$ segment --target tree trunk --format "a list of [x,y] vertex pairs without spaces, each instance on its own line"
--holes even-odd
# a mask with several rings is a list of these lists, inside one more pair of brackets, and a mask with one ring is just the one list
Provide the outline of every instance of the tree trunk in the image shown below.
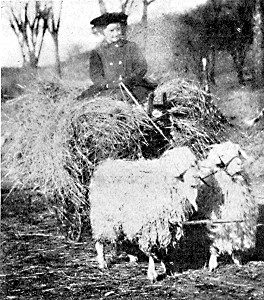
[[147,0],[144,0],[143,3],[143,12],[141,21],[143,33],[143,48],[144,52],[146,51],[147,43],[147,39],[148,33],[147,35],[148,23],[148,5]]
[[105,0],[98,0],[100,10],[101,14],[103,14],[107,12],[106,7],[104,1]]
[[27,65],[26,64],[26,55],[24,51],[24,47],[23,42],[21,42],[23,43],[19,42],[21,52],[23,61],[23,66]]
[[234,62],[234,66],[237,73],[238,80],[239,84],[244,84],[244,76],[243,71],[244,63],[245,59],[246,51],[245,47],[241,46],[242,47],[238,47],[233,50],[231,50],[231,54]]
[[263,77],[263,52],[262,45],[263,41],[262,24],[260,5],[260,0],[256,0],[255,12],[253,17],[254,23],[253,31],[254,35],[253,40],[253,49],[254,69],[253,75],[254,85],[255,87],[259,87],[263,85],[264,78]]
[[212,46],[209,52],[208,57],[209,62],[208,65],[208,79],[210,83],[215,85],[216,84],[215,75],[215,71],[216,57],[216,53],[215,46]]
[[29,53],[29,66],[34,69],[36,69],[38,65],[39,58],[37,56],[36,58],[35,51],[34,53],[33,51]]
[[61,77],[61,67],[59,53],[59,47],[58,36],[59,35],[56,34],[52,35],[54,41],[55,49],[55,68],[56,72],[60,79]]

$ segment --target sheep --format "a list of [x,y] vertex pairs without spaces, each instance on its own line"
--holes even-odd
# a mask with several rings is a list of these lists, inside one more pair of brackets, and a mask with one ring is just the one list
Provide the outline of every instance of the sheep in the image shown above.
[[[117,240],[119,232],[125,233],[127,239],[131,241],[137,240],[140,249],[149,257],[149,262],[147,275],[151,282],[156,281],[158,275],[155,269],[153,248],[165,249],[171,243],[179,240],[183,234],[182,224],[197,207],[195,199],[197,198],[197,180],[194,175],[197,171],[196,157],[187,146],[168,150],[158,159],[148,160],[142,159],[137,161],[115,160],[108,159],[100,164],[95,171],[91,180],[89,193],[90,203],[90,220],[97,253],[97,260],[100,268],[105,269],[107,265],[104,254],[104,241],[109,240],[113,242]],[[165,274],[169,270],[162,259],[161,263]]]
[[[255,243],[258,213],[256,199],[252,196],[243,167],[243,162],[249,158],[239,145],[229,141],[224,143],[212,146],[206,159],[199,163],[200,177],[204,179],[205,184],[201,186],[198,195],[197,203],[198,207],[198,218],[203,219],[209,219],[216,222],[213,226],[209,227],[209,235],[211,239],[211,245],[210,249],[211,255],[209,261],[209,271],[213,271],[218,265],[217,259],[220,254],[228,253],[232,258],[235,264],[240,265],[240,259],[235,255],[239,252],[242,252],[254,248]],[[220,222],[225,220],[229,222]]]
[[[243,175],[243,159],[248,158],[239,145],[228,142],[221,144],[213,145],[205,160],[198,162],[189,148],[185,147],[175,148],[167,151],[159,159],[131,161],[109,159],[101,163],[95,171],[90,184],[90,218],[97,255],[97,260],[100,268],[107,268],[104,252],[104,244],[105,240],[116,241],[120,233],[125,234],[128,240],[132,241],[136,240],[140,248],[149,258],[149,262],[147,275],[151,282],[156,281],[158,276],[155,267],[153,249],[166,249],[171,244],[178,245],[183,235],[183,225],[194,216],[199,220],[208,219],[217,223],[208,228],[211,241],[211,254],[208,265],[209,271],[213,271],[218,265],[217,258],[220,253],[230,253],[235,263],[240,263],[233,254],[237,251],[243,251],[254,247],[257,217],[257,205],[250,192],[247,182]],[[161,263],[165,275],[169,271],[163,257]],[[224,219],[232,222],[221,223]]]

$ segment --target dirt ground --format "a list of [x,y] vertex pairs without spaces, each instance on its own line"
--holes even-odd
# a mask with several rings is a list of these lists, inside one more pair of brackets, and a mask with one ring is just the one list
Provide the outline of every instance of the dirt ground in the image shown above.
[[[229,118],[234,126],[230,132],[230,139],[240,144],[249,157],[247,167],[253,192],[258,200],[260,211],[256,250],[245,257],[243,266],[236,266],[227,258],[221,258],[219,267],[212,273],[200,266],[188,264],[188,268],[183,268],[173,276],[166,277],[154,284],[150,284],[146,276],[148,262],[143,258],[137,263],[131,264],[122,259],[115,259],[108,271],[102,273],[96,266],[94,244],[88,231],[83,241],[79,243],[71,243],[66,241],[58,231],[55,217],[42,200],[37,198],[32,203],[19,194],[2,200],[1,242],[0,299],[123,299],[201,299],[205,300],[220,299],[264,299],[264,225],[264,171],[264,125],[262,120],[251,128],[247,128],[244,121],[254,116],[260,108],[264,106],[263,97],[264,93],[254,92],[242,88],[234,92],[220,91],[218,105]],[[113,254],[111,246],[107,259],[111,260]],[[185,255],[186,264],[190,262],[191,256]]]
[[[46,208],[41,199],[31,203],[20,197],[3,201],[2,238],[1,246],[2,256],[2,267],[0,275],[2,299],[186,299],[190,300],[195,299],[264,299],[264,261],[257,255],[251,256],[241,267],[233,265],[229,260],[220,260],[220,267],[211,274],[207,269],[194,267],[186,268],[172,276],[163,279],[152,285],[146,278],[147,268],[147,261],[142,259],[137,263],[130,264],[124,260],[115,260],[107,272],[102,272],[97,268],[94,245],[89,234],[85,237],[85,241],[78,243],[69,243],[57,231],[55,216]],[[109,245],[107,259],[111,260],[113,252]]]

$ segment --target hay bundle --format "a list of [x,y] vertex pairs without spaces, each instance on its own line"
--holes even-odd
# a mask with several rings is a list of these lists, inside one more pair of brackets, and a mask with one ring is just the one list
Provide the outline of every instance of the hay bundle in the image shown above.
[[[19,107],[14,114],[10,115],[6,122],[9,128],[10,138],[5,146],[2,161],[3,165],[6,170],[6,175],[13,183],[13,188],[26,189],[38,189],[47,196],[64,193],[75,202],[83,201],[83,188],[77,180],[77,173],[81,170],[75,170],[74,176],[70,176],[67,168],[71,165],[72,159],[72,155],[68,146],[68,142],[70,138],[68,130],[71,107],[71,102],[66,97],[65,101],[55,102],[44,94],[39,93],[37,94],[28,94],[19,105]],[[12,104],[6,104],[11,106]]]
[[170,122],[166,125],[171,127],[171,133],[173,140],[175,146],[189,146],[198,157],[202,158],[206,156],[209,145],[225,140],[225,136],[226,126],[228,122],[219,110],[214,103],[213,95],[209,95],[193,82],[188,82],[182,79],[175,78],[177,79],[168,80],[158,86],[158,87],[155,91],[155,103],[157,104],[161,103],[165,93],[166,94],[167,102],[167,108],[166,114],[168,113],[170,117]]
[[[76,102],[72,100],[78,92],[59,84],[40,82],[34,91],[11,103],[5,105],[4,110],[10,110],[10,106],[15,108],[4,121],[2,128],[7,128],[12,138],[4,146],[3,165],[7,171],[8,177],[12,179],[15,186],[38,188],[46,194],[61,194],[63,199],[68,195],[78,202],[85,190],[94,167],[98,162],[108,157],[137,159],[140,155],[150,158],[159,156],[169,146],[169,141],[167,124],[157,122],[161,129],[168,138],[166,141],[163,136],[159,134],[147,118],[143,108],[132,106],[124,102],[118,101],[111,97],[99,97],[81,102]],[[156,100],[162,91],[166,91],[170,103],[174,105],[171,109],[170,115],[174,117],[175,106],[178,112],[196,102],[204,103],[201,99],[206,96],[197,88],[189,86],[185,89],[185,81],[175,81],[165,83],[158,87],[156,94]],[[187,128],[191,128],[188,132],[182,129],[172,130],[173,136],[179,134],[182,139],[174,138],[175,145],[191,145],[196,154],[217,139],[216,135],[210,138],[202,138],[205,134],[203,128],[199,131],[199,123],[193,119],[198,116],[193,113],[191,119],[173,119],[173,129],[176,123]],[[179,97],[180,92],[185,92],[184,97],[186,104],[176,105],[176,101]],[[189,137],[192,128],[198,136],[197,141],[193,143],[194,136]],[[198,124],[190,127],[191,121]],[[200,109],[192,109],[197,112]],[[196,147],[197,143],[202,145]],[[205,118],[203,114],[200,118]]]
[[2,165],[8,178],[13,182],[13,187],[38,189],[48,196],[58,195],[61,203],[68,199],[77,206],[86,202],[87,184],[94,166],[101,160],[107,157],[116,157],[135,156],[140,154],[140,143],[144,140],[141,130],[141,126],[149,126],[145,116],[140,109],[132,109],[130,105],[108,97],[93,99],[86,102],[73,101],[76,95],[62,86],[54,91],[54,86],[50,88],[45,85],[23,97],[5,105],[4,110],[9,112],[4,121],[4,126],[9,132],[9,137],[2,150]]
[[193,175],[196,173],[196,158],[188,148],[184,147],[180,148],[175,148],[166,152],[160,159],[131,161],[119,160],[108,160],[99,165],[94,174],[90,186],[90,202],[91,208],[90,215],[94,238],[97,240],[115,240],[120,230],[131,240],[137,238],[141,250],[148,254],[154,245],[158,245],[158,247],[167,247],[172,238],[170,227],[187,219],[189,215],[196,207],[196,201],[197,194],[196,181]]
[[71,132],[73,137],[71,141],[71,146],[76,158],[81,161],[83,157],[89,166],[95,166],[95,164],[107,158],[128,158],[135,159],[141,156],[141,146],[146,143],[142,129],[151,127],[146,115],[141,107],[132,106],[126,102],[118,101],[110,97],[105,96],[103,97],[97,97],[90,100],[79,103],[72,112],[71,123],[72,121]]

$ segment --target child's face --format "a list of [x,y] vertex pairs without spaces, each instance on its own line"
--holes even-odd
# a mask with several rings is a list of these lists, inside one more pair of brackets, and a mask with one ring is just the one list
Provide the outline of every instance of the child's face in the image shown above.
[[103,34],[107,43],[111,43],[119,41],[122,37],[122,28],[120,23],[113,23],[109,25],[103,29]]

